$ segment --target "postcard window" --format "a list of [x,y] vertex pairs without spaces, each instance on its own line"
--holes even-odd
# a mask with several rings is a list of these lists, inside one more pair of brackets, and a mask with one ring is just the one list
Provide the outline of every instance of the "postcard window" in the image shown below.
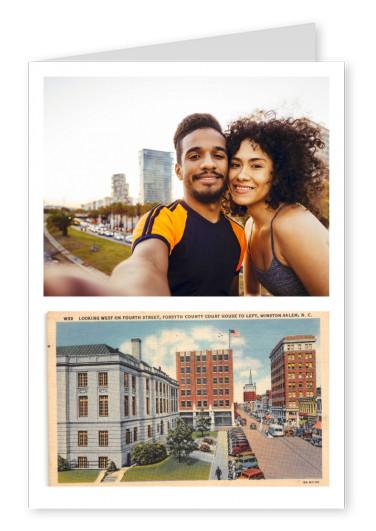
[[108,431],[99,431],[99,446],[103,447],[107,447],[108,445]]
[[108,373],[106,372],[102,372],[104,373],[99,373],[98,378],[99,387],[100,386],[108,386]]
[[100,456],[98,459],[98,467],[101,469],[107,469],[108,467],[108,457]]
[[87,446],[88,444],[88,440],[87,431],[79,431],[78,434],[78,446],[83,447]]
[[78,387],[87,387],[87,374],[86,372],[84,373],[78,373]]
[[108,396],[104,395],[103,396],[99,396],[99,416],[102,417],[107,417],[108,415]]
[[83,457],[82,456],[78,457],[78,468],[87,468],[87,457]]
[[81,396],[83,397],[79,397],[79,417],[87,417],[88,415],[88,397],[86,396]]

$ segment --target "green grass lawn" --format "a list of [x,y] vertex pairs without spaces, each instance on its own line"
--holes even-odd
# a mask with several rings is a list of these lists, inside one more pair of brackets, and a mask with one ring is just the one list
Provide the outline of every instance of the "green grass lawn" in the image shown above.
[[[61,231],[51,229],[50,233],[59,243],[73,255],[79,258],[91,266],[106,274],[110,275],[115,266],[124,260],[130,257],[131,253],[131,247],[126,245],[100,238],[88,232],[82,232],[70,227],[68,229],[68,237],[63,237]],[[98,249],[96,252],[91,250],[94,244]]]
[[218,434],[218,432],[204,432],[204,436],[201,435],[202,432],[197,432],[197,431],[192,433],[192,438],[195,439],[199,438],[208,437],[215,439],[217,438]]
[[100,471],[101,470],[81,470],[77,469],[73,470],[58,472],[58,483],[91,483],[95,481]]
[[170,457],[162,462],[154,465],[140,466],[133,467],[126,471],[123,477],[122,481],[126,482],[149,481],[166,481],[183,480],[187,481],[194,480],[208,480],[210,473],[211,463],[206,462],[196,459],[190,457],[186,458],[182,458],[180,464],[177,458]]

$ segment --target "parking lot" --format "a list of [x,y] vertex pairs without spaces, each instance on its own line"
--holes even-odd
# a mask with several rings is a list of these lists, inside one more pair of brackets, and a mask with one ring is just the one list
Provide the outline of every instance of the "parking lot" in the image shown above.
[[[266,479],[299,479],[322,478],[322,448],[313,446],[310,442],[298,437],[281,437],[267,438],[264,434],[259,431],[259,423],[252,419],[247,418],[247,425],[242,427],[252,449],[257,459],[259,467],[263,472]],[[255,423],[257,427],[256,431],[249,428],[250,423]]]

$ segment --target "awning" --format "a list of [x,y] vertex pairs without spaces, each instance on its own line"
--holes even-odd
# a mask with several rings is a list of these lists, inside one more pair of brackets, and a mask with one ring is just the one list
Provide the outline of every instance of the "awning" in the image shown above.
[[307,420],[300,420],[299,423],[300,425],[303,424],[307,423]]
[[318,421],[313,427],[313,429],[323,430],[322,429],[321,421]]
[[264,418],[270,419],[275,418],[271,415],[268,415]]

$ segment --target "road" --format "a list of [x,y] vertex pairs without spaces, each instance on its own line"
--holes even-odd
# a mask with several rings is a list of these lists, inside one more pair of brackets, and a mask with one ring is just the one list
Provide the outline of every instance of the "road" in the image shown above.
[[[124,245],[131,246],[131,243],[126,242],[122,240],[118,240],[113,237],[109,236],[102,235],[93,232],[89,230],[84,232],[95,237],[102,238],[108,240],[113,241],[116,243],[122,244]],[[81,231],[81,227],[72,225],[71,227],[76,230]],[[130,235],[128,234],[130,233],[125,233],[126,236]]]
[[[264,473],[266,479],[297,479],[322,478],[322,448],[313,446],[309,442],[298,437],[277,437],[269,439],[259,431],[259,423],[252,418],[247,416],[244,412],[239,411],[242,417],[247,419],[247,425],[243,427],[246,436],[257,458],[260,468]],[[249,430],[250,423],[255,423],[257,426],[257,430]]]

